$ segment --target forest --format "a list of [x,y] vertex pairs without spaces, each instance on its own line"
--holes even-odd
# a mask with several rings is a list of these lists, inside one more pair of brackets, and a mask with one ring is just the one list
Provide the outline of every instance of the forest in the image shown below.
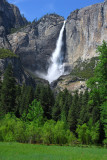
[[60,91],[56,96],[49,85],[44,85],[38,84],[35,89],[31,86],[21,85],[17,84],[15,78],[13,74],[12,66],[13,65],[9,64],[5,72],[3,81],[0,81],[0,141],[9,142],[13,141],[17,142],[30,143],[46,144],[71,145],[77,145],[79,144],[88,145],[92,144],[97,145],[103,145],[107,146],[107,42],[103,41],[102,45],[98,46],[97,51],[99,55],[97,64],[94,70],[94,75],[87,80],[87,88],[83,94],[83,92],[79,93],[77,89],[72,95],[66,88],[64,91]]

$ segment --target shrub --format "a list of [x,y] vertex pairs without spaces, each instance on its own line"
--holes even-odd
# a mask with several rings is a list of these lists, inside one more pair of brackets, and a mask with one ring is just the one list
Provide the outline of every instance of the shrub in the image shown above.
[[88,126],[85,122],[83,125],[80,126],[79,124],[76,130],[77,135],[78,133],[78,138],[81,143],[84,144],[88,144],[93,143],[93,144],[97,143],[97,142],[99,138],[99,122],[96,122],[93,126],[92,121],[92,119],[90,119],[88,123]]
[[15,137],[14,130],[16,123],[14,118],[12,118],[10,114],[7,114],[7,116],[6,114],[4,118],[1,122],[0,133],[0,140],[10,142],[11,141],[15,141]]
[[20,120],[21,119],[17,119],[16,124],[14,128],[15,140],[19,142],[26,142],[26,135],[25,131],[26,127],[25,122]]
[[33,121],[29,123],[26,125],[26,138],[28,143],[40,143],[41,141],[41,130],[42,128],[37,125],[39,124],[37,124]]
[[54,142],[54,132],[55,124],[56,122],[52,120],[47,120],[49,121],[46,121],[43,127],[42,132],[42,139],[43,143],[49,145],[49,144],[53,144]]
[[69,130],[66,131],[67,143],[68,145],[72,145],[77,143],[77,140],[74,134]]
[[62,121],[58,121],[55,126],[54,131],[54,138],[55,144],[59,144],[60,145],[68,143],[67,142],[66,132],[65,127],[65,123]]
[[8,49],[0,48],[0,59],[9,58],[15,57],[18,58],[18,56]]

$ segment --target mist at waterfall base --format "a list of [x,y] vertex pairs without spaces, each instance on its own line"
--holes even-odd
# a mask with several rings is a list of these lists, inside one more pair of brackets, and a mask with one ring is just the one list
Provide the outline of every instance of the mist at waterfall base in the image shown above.
[[50,59],[51,63],[48,69],[47,75],[41,74],[38,75],[42,77],[40,78],[43,78],[49,81],[49,83],[50,83],[57,79],[62,75],[64,74],[64,64],[63,62],[64,58],[64,54],[62,50],[63,42],[63,35],[65,24],[65,20],[64,23],[60,31],[58,39],[56,45],[56,47],[53,53],[52,52],[52,57]]

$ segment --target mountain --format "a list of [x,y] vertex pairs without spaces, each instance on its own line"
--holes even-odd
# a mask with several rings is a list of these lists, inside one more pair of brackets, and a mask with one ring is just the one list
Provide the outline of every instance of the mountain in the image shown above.
[[[19,9],[15,6],[5,1],[7,0],[1,0],[0,5],[0,48],[5,48],[9,49],[21,58],[17,61],[21,61],[19,63],[21,66],[22,64],[23,72],[29,73],[29,76],[33,75],[35,78],[36,72],[37,72],[46,74],[49,66],[51,62],[50,63],[50,58],[52,53],[55,49],[57,40],[62,26],[64,21],[64,18],[56,14],[47,14],[37,21],[33,21],[32,23],[28,23],[26,19],[21,15]],[[97,46],[101,44],[103,40],[107,41],[107,0],[106,2],[93,5],[80,9],[78,9],[71,13],[67,18],[63,38],[63,43],[64,59],[66,71],[70,72],[79,64],[92,58],[98,56],[98,52],[97,54],[96,51]],[[81,79],[78,75],[77,81],[86,81],[86,77]],[[57,84],[60,84],[61,78],[59,78]],[[69,78],[66,76],[64,76],[64,81]],[[69,82],[73,83],[72,82],[72,76]]]

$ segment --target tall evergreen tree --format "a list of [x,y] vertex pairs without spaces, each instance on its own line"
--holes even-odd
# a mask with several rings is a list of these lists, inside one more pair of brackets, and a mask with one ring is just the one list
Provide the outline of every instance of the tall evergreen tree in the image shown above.
[[[107,42],[103,41],[103,44],[100,46],[98,46],[97,52],[99,52],[99,60],[95,69],[94,76],[95,77],[90,78],[87,83],[89,88],[91,89],[90,94],[90,99],[89,104],[90,108],[89,109],[91,110],[89,110],[91,114],[93,121],[93,123],[98,122],[96,121],[100,120],[100,141],[99,139],[100,143],[104,138],[104,135],[102,138],[103,132],[104,130],[102,126],[104,125],[103,122],[106,121],[107,121],[107,117],[103,116],[103,112],[104,114],[105,115],[107,114],[102,111],[104,111],[104,105],[106,104],[107,98]],[[102,123],[101,117],[103,117],[103,121]],[[106,113],[106,108],[105,111]]]
[[71,131],[75,132],[77,124],[77,120],[79,116],[79,98],[78,91],[76,91],[73,97],[72,104],[69,110],[68,117],[68,119],[67,119],[69,127]]
[[32,87],[30,86],[26,86],[24,83],[23,86],[21,88],[21,93],[18,99],[19,109],[19,113],[21,117],[23,113],[26,113],[27,115],[29,107],[29,106],[33,100],[34,98],[34,91]]
[[48,118],[46,119],[51,119],[52,115],[51,117],[52,113],[52,109],[54,104],[54,95],[52,91],[52,89],[51,91],[49,84],[48,86],[44,86],[39,84],[40,85],[37,85],[35,93],[35,98],[39,101],[40,101],[41,104],[43,108],[44,112],[44,116]]
[[15,93],[16,87],[16,83],[15,79],[13,75],[12,65],[10,64],[9,64],[4,74],[4,79],[2,84],[1,93],[1,105],[0,103],[3,112],[4,114],[6,113],[15,111],[15,105],[16,91]]
[[89,110],[88,105],[89,96],[88,89],[86,89],[83,95],[83,92],[82,95],[80,93],[80,99],[79,97],[80,101],[79,100],[80,104],[79,102],[80,108],[80,116],[79,114],[78,124],[81,125],[88,122],[89,118],[89,112],[88,108]]

